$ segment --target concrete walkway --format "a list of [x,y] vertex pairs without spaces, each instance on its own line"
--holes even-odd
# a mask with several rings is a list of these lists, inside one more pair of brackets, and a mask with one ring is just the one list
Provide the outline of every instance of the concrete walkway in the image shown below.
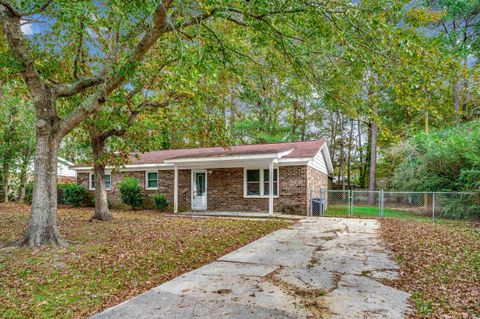
[[178,213],[177,215],[183,216],[196,217],[206,217],[204,218],[213,217],[220,217],[233,218],[237,217],[242,218],[255,218],[266,219],[270,218],[281,219],[301,219],[305,217],[298,215],[293,215],[278,213],[274,213],[272,216],[267,213],[263,212],[243,212],[209,211],[194,211],[192,212],[188,212]]
[[379,223],[373,220],[328,218],[305,218],[289,228],[277,231],[194,271],[187,273],[93,317],[97,319],[104,318],[402,318],[408,308],[408,294],[381,284],[381,278],[395,278],[397,267],[380,241],[378,234]]

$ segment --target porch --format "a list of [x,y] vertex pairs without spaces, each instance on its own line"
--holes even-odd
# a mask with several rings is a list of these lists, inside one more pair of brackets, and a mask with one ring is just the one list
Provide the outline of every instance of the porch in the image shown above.
[[[286,154],[282,152],[251,155],[243,155],[207,158],[199,157],[172,159],[166,160],[165,164],[173,168],[173,213],[179,213],[186,208],[187,212],[180,213],[186,215],[207,216],[244,217],[258,218],[279,216],[275,212],[274,199],[279,197],[278,167],[279,159]],[[249,184],[246,175],[252,172],[256,174],[257,180]],[[190,197],[185,192],[185,185],[189,188]],[[189,171],[190,182],[186,182],[186,175]]]
[[289,219],[293,219],[297,220],[306,217],[304,216],[295,215],[287,214],[283,214],[275,211],[272,215],[266,212],[243,212],[221,211],[190,211],[186,212],[179,213],[177,214],[182,216],[199,217],[215,217],[238,218],[272,218]]

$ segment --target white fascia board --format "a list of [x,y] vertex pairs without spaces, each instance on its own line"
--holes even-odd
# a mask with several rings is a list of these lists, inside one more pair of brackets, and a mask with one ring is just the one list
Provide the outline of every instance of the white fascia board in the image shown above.
[[279,159],[278,161],[278,165],[281,166],[291,166],[302,165],[306,165],[311,161],[314,159],[310,157],[306,157],[304,158],[295,158]]
[[68,166],[72,166],[75,164],[61,157],[57,157],[57,161],[62,163]]
[[324,157],[324,160],[328,170],[328,175],[333,174],[333,165],[331,159],[331,158],[328,147],[326,141],[321,149],[321,150]]
[[[281,159],[285,156],[291,153],[294,149],[282,152],[252,155],[240,155],[236,156],[214,157],[190,158],[165,160],[164,163],[142,164],[128,164],[118,169],[121,171],[131,171],[149,169],[156,169],[160,170],[165,169],[173,169],[175,165],[180,164],[201,165],[207,165],[210,167],[215,167],[215,163],[221,163],[237,161],[268,160],[273,160],[279,164],[298,165],[305,164],[312,158],[297,158]],[[72,170],[80,172],[88,172],[93,170],[93,166],[85,166],[83,167],[72,167]],[[107,166],[106,169],[115,169],[115,167]],[[242,167],[241,162],[236,166]],[[181,167],[185,169],[189,167],[183,166]]]
[[202,162],[208,163],[215,162],[219,162],[239,160],[259,160],[266,159],[270,160],[279,159],[289,154],[292,150],[283,152],[263,154],[251,155],[238,155],[234,156],[212,157],[185,158],[165,160],[165,163],[180,164],[189,164]]
[[[121,171],[126,171],[146,169],[159,169],[157,170],[173,168],[175,166],[172,164],[164,164],[162,163],[158,164],[155,163],[151,164],[128,164],[122,167],[118,168],[119,167],[108,166],[104,169],[109,170],[117,169]],[[90,166],[87,166],[83,167],[74,167],[70,169],[81,172],[86,171],[92,171],[94,167]]]

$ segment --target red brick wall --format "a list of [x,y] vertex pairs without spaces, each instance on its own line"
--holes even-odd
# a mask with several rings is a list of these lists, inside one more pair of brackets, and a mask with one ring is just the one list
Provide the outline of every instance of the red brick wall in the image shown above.
[[[207,184],[207,209],[213,211],[268,211],[268,198],[243,198],[244,191],[243,168],[223,168],[219,169],[208,169]],[[274,211],[290,214],[306,215],[308,211],[309,199],[308,189],[328,181],[327,175],[305,165],[301,166],[279,166],[279,198],[274,198]],[[187,211],[191,209],[191,170],[179,170],[179,211]],[[173,202],[174,170],[159,170],[159,190],[145,190],[146,196],[157,193],[162,193],[166,195],[172,210]],[[115,203],[120,203],[120,196],[117,185],[125,176],[131,176],[139,179],[140,185],[144,188],[145,171],[136,171],[134,172],[112,173],[112,190],[108,192],[110,200]],[[79,173],[76,180],[88,189],[88,173]]]
[[[208,175],[207,185],[208,203],[208,209],[216,211],[261,211],[268,212],[268,197],[264,198],[244,198],[244,191],[243,168],[226,168],[224,169],[209,169],[212,173]],[[303,215],[306,211],[306,166],[281,166],[279,169],[279,198],[274,198],[274,211],[283,213]]]

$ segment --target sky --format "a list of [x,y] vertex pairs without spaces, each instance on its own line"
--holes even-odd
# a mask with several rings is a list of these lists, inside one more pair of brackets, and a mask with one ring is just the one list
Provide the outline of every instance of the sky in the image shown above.
[[26,35],[32,35],[34,32],[32,25],[33,24],[24,24],[26,25],[22,25],[21,28],[22,32]]

